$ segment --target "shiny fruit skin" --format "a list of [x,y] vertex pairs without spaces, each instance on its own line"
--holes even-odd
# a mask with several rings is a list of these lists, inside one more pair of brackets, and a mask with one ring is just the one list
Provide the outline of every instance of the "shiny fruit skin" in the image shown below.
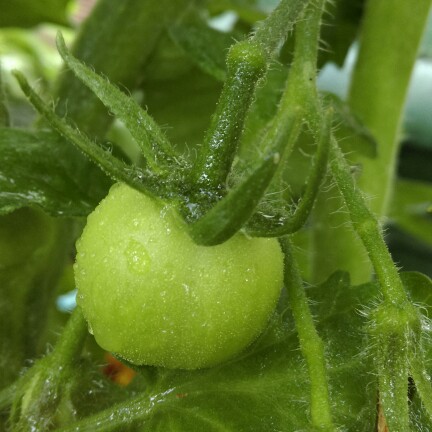
[[75,275],[78,292],[78,302],[99,345],[132,363],[186,369],[210,367],[232,358],[253,342],[266,326],[279,297],[283,281],[283,255],[276,239],[251,238],[238,234],[223,244],[210,247],[196,245],[189,237],[186,225],[172,207],[138,192],[123,184],[117,184],[89,217],[83,233],[77,244],[77,258],[75,266]]

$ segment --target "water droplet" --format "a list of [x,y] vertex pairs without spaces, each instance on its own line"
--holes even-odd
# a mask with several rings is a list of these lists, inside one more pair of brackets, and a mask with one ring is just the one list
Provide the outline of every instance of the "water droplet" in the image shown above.
[[144,274],[148,272],[151,264],[151,260],[147,250],[144,245],[136,240],[130,240],[126,249],[125,250],[125,254],[128,267],[131,272],[138,274]]

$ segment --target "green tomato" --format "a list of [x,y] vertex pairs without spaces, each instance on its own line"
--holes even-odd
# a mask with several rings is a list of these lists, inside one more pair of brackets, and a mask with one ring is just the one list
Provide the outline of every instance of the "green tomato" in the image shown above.
[[142,194],[123,184],[114,186],[108,195],[88,218],[88,222],[77,245],[77,260],[75,266],[75,275],[78,292],[77,300],[99,345],[133,363],[173,368],[192,369],[212,366],[231,358],[248,346],[265,328],[278,300],[283,282],[283,255],[276,239],[251,238],[238,234],[223,244],[210,247],[196,245],[188,235],[186,225],[173,208]]

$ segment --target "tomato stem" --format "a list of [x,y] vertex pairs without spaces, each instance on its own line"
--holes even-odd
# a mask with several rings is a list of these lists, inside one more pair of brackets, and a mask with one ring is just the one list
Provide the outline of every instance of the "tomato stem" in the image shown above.
[[281,238],[281,243],[285,257],[285,284],[287,289],[290,306],[292,310],[302,352],[308,367],[311,388],[310,393],[311,402],[310,409],[312,423],[318,430],[327,431],[334,431],[335,429],[332,418],[325,358],[324,351],[324,344],[315,327],[313,317],[308,304],[308,299],[306,295],[300,273],[292,251],[292,246],[288,237]]

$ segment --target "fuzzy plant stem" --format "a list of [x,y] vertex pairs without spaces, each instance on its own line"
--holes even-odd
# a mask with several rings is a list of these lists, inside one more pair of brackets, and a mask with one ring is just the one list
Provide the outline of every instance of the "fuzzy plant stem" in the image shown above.
[[383,238],[381,226],[376,218],[367,206],[362,194],[356,184],[351,174],[350,168],[341,152],[335,139],[333,139],[331,145],[331,151],[330,168],[339,189],[347,206],[353,227],[363,243],[367,251],[375,271],[377,278],[380,283],[382,293],[385,301],[397,305],[404,305],[408,300],[405,290],[397,270]]
[[363,244],[368,254],[373,266],[383,299],[382,303],[370,313],[370,334],[376,347],[376,366],[378,374],[380,403],[382,405],[387,424],[391,431],[409,431],[409,415],[407,398],[409,369],[409,354],[421,348],[418,345],[421,328],[420,314],[409,300],[398,272],[385,243],[379,222],[369,209],[351,174],[350,169],[339,148],[337,142],[333,139],[330,165],[331,171],[348,210],[352,225]]
[[299,270],[292,252],[292,246],[288,237],[284,237],[281,241],[282,248],[285,256],[285,284],[288,294],[290,306],[292,310],[299,339],[300,344],[300,348],[307,364],[311,386],[310,396],[311,400],[310,411],[312,424],[316,430],[325,431],[336,431],[332,419],[325,357],[324,352],[324,345],[315,327]]
[[11,430],[15,431],[40,430],[46,430],[55,418],[59,405],[62,401],[68,399],[70,389],[73,385],[76,365],[81,353],[88,332],[86,323],[80,308],[76,308],[69,319],[53,352],[39,360],[18,380],[9,420],[12,426]]
[[77,358],[81,353],[85,341],[88,334],[88,329],[86,320],[85,320],[80,307],[76,307],[63,330],[62,334],[54,350],[55,357],[63,362],[61,363],[68,363],[75,362]]

